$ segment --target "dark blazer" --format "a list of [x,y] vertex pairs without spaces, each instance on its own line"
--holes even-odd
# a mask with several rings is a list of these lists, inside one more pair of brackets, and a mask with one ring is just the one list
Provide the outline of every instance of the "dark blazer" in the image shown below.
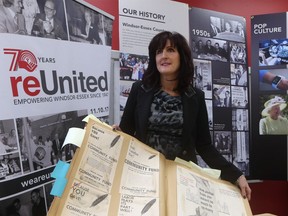
[[61,149],[64,141],[61,139],[59,139],[59,145],[60,143],[59,148],[59,150],[56,143],[56,142],[55,138],[52,142],[53,144],[52,143],[52,148],[56,156],[60,154],[61,153]]
[[[88,41],[92,42],[90,43],[102,44],[101,38],[100,38],[98,26],[96,24],[92,24],[89,29],[87,40]],[[81,29],[81,33],[86,35],[87,34],[86,29],[86,23],[84,22]]]
[[[204,94],[201,90],[195,88],[191,86],[186,92],[182,94],[183,112],[183,117],[184,121],[183,126],[182,140],[183,144],[183,152],[177,156],[187,161],[192,161],[197,164],[196,151],[211,168],[217,169],[221,169],[221,178],[234,183],[242,173],[239,169],[225,159],[216,149],[212,144],[210,134],[208,122],[208,117]],[[152,88],[148,89],[144,87],[141,81],[137,81],[132,86],[124,111],[121,121],[119,125],[122,131],[135,137],[142,142],[146,141],[148,121],[150,114],[150,109],[153,99],[154,93],[159,89]]]

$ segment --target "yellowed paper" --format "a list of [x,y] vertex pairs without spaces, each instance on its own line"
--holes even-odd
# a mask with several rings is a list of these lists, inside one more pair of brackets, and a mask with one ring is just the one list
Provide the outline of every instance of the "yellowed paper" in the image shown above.
[[217,215],[220,216],[248,216],[252,215],[248,201],[243,199],[240,194],[239,189],[234,185],[210,176],[202,168],[180,160],[176,161],[166,160],[162,154],[128,135],[118,131],[114,131],[110,128],[98,121],[89,118],[81,148],[78,149],[71,163],[67,176],[68,182],[62,197],[54,200],[52,204],[47,216],[63,215],[80,216],[188,216],[196,215],[207,216]]

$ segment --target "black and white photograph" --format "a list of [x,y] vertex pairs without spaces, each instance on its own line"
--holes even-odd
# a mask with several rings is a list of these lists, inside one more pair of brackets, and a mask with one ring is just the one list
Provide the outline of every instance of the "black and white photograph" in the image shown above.
[[194,66],[194,80],[195,86],[205,92],[205,98],[211,99],[212,97],[212,74],[211,61],[196,59],[193,60]]
[[65,10],[64,8],[63,1],[43,0],[38,0],[38,4],[40,12],[34,15],[34,19],[31,31],[31,35],[33,36],[47,38],[63,40],[68,40],[67,29],[65,14]]
[[15,125],[14,123],[14,119],[9,119],[5,120],[0,120],[0,155],[4,155],[9,153],[18,152],[19,148]]
[[208,117],[209,129],[212,130],[213,128],[213,109],[212,100],[205,100],[206,105],[207,109]]
[[47,194],[42,186],[37,188],[33,188],[32,190],[25,191],[25,192],[9,198],[1,201],[0,211],[0,215],[7,216],[45,216],[48,210],[50,205],[47,205],[47,202],[44,200],[48,200]]
[[233,86],[231,86],[231,95],[232,107],[235,108],[248,108],[248,91],[247,87]]
[[232,132],[233,150],[233,164],[239,168],[245,175],[249,175],[249,161],[250,163],[249,154],[249,134],[250,133],[241,131],[243,132],[238,131],[240,132]]
[[286,38],[284,39],[270,39],[264,40],[259,42],[259,66],[271,66],[284,64],[288,64],[288,39]]
[[231,131],[214,131],[214,144],[217,150],[222,154],[232,154],[232,138]]
[[[43,0],[12,0],[2,0],[3,4],[0,7],[0,33],[9,33],[14,34],[29,35],[39,37],[55,39],[66,40],[68,39],[67,33],[67,29],[64,6],[63,1]],[[11,16],[15,13],[14,17]],[[14,11],[11,14],[10,11]]]
[[220,32],[214,37],[220,38],[224,40],[234,41],[241,42],[245,43],[246,33],[246,29],[245,22],[243,21],[238,21],[227,19],[221,19],[221,32]]
[[235,63],[246,64],[247,62],[246,57],[247,59],[246,52],[246,45],[243,43],[230,42],[230,61],[231,63]]
[[90,8],[82,2],[75,0],[66,0],[66,4],[69,33],[70,35],[70,40],[85,43],[89,43],[94,44],[111,46],[112,42],[111,40],[112,36],[112,19],[104,15],[100,10],[98,11],[94,8]]
[[230,86],[226,85],[223,85],[213,84],[213,106],[216,107],[231,107],[231,93]]
[[246,31],[246,27],[244,24],[244,22],[226,19],[225,19],[218,17],[210,16],[210,33],[211,37],[216,38],[224,39],[227,40],[241,42],[245,42]]
[[193,26],[190,27],[192,35],[197,36],[202,36],[212,38],[216,38],[224,40],[242,42],[244,43],[246,39],[246,21],[244,17],[236,16],[229,14],[213,11],[203,9],[191,8],[190,19],[193,20],[201,18],[198,23],[193,23]]
[[193,39],[191,44],[192,56],[196,58],[205,59],[209,60],[226,62],[229,61],[229,45],[227,41],[215,39],[200,37],[198,37]]
[[[0,33],[9,33],[13,34],[30,35],[34,20],[34,16],[38,13],[40,12],[39,9],[38,4],[36,0],[32,1],[31,2],[30,6],[28,7],[26,3],[27,1],[22,2],[22,0],[2,0],[0,6]],[[33,19],[28,18],[33,16]]]
[[249,129],[249,114],[248,109],[233,109],[232,112],[232,130],[235,131],[248,131]]
[[242,64],[230,64],[231,78],[231,85],[242,86],[247,86],[248,74],[247,70],[247,66]]
[[19,153],[10,153],[12,154],[2,155],[0,157],[0,181],[2,180],[6,180],[15,178],[21,175],[22,173]]
[[46,115],[25,117],[16,119],[19,139],[21,151],[21,155],[23,170],[24,173],[27,173],[42,169],[56,164],[59,160],[66,161],[71,160],[76,149],[73,145],[67,145],[62,148],[63,143],[69,128],[73,127],[77,127],[84,128],[84,122],[81,122],[87,114],[86,110],[81,111],[67,112],[62,113]]
[[[112,32],[113,18],[109,15],[95,7],[91,8],[84,1],[70,0],[65,0],[66,9],[64,5],[64,0],[3,0],[3,5],[0,5],[0,33],[8,33],[55,39],[76,41],[86,43],[99,44],[108,46],[112,46]],[[10,12],[11,9],[16,14],[13,18]]]
[[119,61],[120,65],[120,80],[132,80],[136,81],[137,80],[141,80],[146,69],[147,69],[149,60],[147,56],[139,55],[124,53],[120,53],[120,57]]

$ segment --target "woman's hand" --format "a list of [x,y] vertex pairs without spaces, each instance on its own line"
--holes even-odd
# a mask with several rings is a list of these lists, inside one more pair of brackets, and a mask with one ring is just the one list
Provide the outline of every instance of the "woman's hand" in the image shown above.
[[251,193],[252,191],[248,184],[248,183],[244,175],[241,175],[238,179],[236,183],[240,189],[241,191],[241,195],[242,193],[243,198],[247,198],[250,202],[251,198]]
[[119,130],[117,131],[122,131],[120,127],[118,126],[120,125],[113,124],[112,127],[113,132],[114,131]]

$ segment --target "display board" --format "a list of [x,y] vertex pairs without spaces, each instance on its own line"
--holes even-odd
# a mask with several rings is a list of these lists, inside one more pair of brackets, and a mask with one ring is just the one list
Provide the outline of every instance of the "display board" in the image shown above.
[[[50,193],[54,180],[50,176],[58,160],[71,161],[77,147],[70,145],[61,149],[64,139],[70,127],[84,127],[82,120],[86,115],[91,113],[106,120],[109,113],[110,96],[111,32],[114,17],[83,1],[69,0],[45,1],[30,0],[32,1],[23,1],[23,7],[15,7],[1,3],[0,8],[1,23],[0,32],[0,60],[1,76],[0,83],[2,90],[0,96],[2,104],[0,114],[0,215],[45,215],[53,198]],[[86,27],[88,18],[92,22],[88,32]],[[16,13],[16,17],[14,20],[9,11]],[[53,20],[45,20],[45,14]]]
[[251,172],[256,179],[281,180],[287,180],[287,137],[288,133],[287,120],[288,110],[286,109],[288,98],[287,92],[288,88],[287,84],[288,74],[287,65],[288,67],[288,49],[287,12],[281,13],[257,15],[251,17],[251,45],[251,54],[252,60],[251,71],[252,89],[251,93],[252,133]]
[[[194,79],[196,87],[204,91],[208,113],[210,130],[213,143],[220,153],[229,161],[235,164],[246,176],[250,176],[250,171],[249,166],[250,162],[249,149],[250,142],[249,133],[250,129],[249,106],[249,85],[247,59],[246,38],[246,20],[242,17],[234,15],[197,8],[191,8],[189,16],[190,34],[190,43],[194,65]],[[199,158],[201,166],[205,166],[204,161],[201,165],[201,158]]]

